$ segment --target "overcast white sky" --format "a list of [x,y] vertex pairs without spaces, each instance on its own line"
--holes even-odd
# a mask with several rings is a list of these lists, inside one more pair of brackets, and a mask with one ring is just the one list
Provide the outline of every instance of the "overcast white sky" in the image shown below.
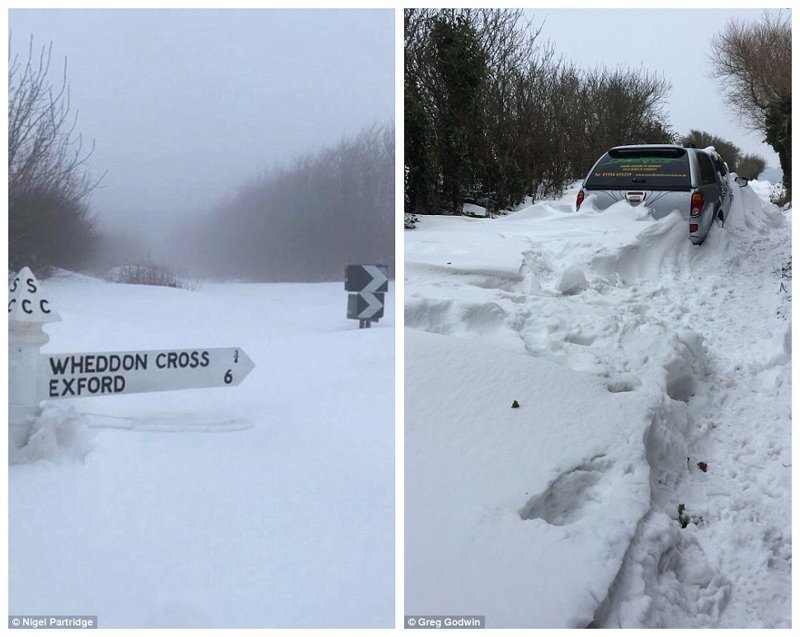
[[672,86],[667,107],[670,122],[678,134],[686,134],[692,129],[704,130],[732,142],[748,153],[757,153],[766,159],[768,165],[779,167],[779,159],[770,146],[762,143],[760,134],[748,132],[722,99],[719,83],[710,77],[711,67],[708,59],[711,37],[725,28],[729,20],[756,21],[764,14],[762,9],[600,9],[536,9],[527,12],[537,26],[544,23],[541,37],[552,42],[556,51],[583,68],[625,66],[663,74]]
[[92,210],[102,218],[138,225],[186,211],[208,208],[267,168],[329,145],[372,124],[394,121],[394,10],[77,10],[12,10],[8,12],[13,49],[25,48],[32,33],[37,45],[52,43],[56,79],[66,56],[73,108],[79,110],[78,124],[85,137],[97,143],[91,165],[95,174],[108,170],[101,187],[92,195]]

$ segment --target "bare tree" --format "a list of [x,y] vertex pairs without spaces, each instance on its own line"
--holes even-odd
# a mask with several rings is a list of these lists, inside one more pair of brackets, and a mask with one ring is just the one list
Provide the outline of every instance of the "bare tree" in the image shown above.
[[[12,269],[30,261],[37,261],[41,270],[61,263],[64,252],[53,254],[52,246],[36,245],[36,237],[46,230],[45,224],[68,231],[69,241],[64,242],[81,252],[91,244],[92,225],[88,217],[88,208],[81,202],[99,183],[100,179],[92,180],[87,164],[95,146],[85,149],[82,136],[76,132],[77,114],[71,114],[69,89],[66,80],[66,59],[58,80],[54,83],[50,80],[52,44],[41,48],[36,54],[31,36],[25,60],[15,53],[12,58],[9,40],[8,164],[9,210],[9,258]],[[69,258],[71,266],[81,259]]]
[[58,84],[53,85],[48,78],[51,63],[52,43],[40,50],[38,57],[34,54],[33,36],[31,37],[25,63],[16,54],[9,62],[8,140],[9,146],[9,188],[16,192],[23,192],[45,184],[75,200],[80,199],[90,192],[100,181],[89,178],[87,162],[94,149],[94,143],[88,151],[84,149],[82,136],[75,133],[77,113],[71,116],[69,88],[66,82],[66,58]]
[[767,114],[772,105],[791,93],[791,13],[781,11],[771,12],[765,11],[760,22],[748,23],[731,20],[723,32],[716,35],[712,40],[710,57],[714,77],[722,82],[726,99],[747,126],[756,131],[764,131]]
[[791,198],[791,14],[783,11],[764,12],[762,20],[756,23],[742,23],[731,21],[723,32],[717,35],[712,41],[711,62],[714,76],[722,82],[726,99],[747,127],[765,134],[765,140],[778,154],[783,172],[783,184],[786,189],[787,197]]

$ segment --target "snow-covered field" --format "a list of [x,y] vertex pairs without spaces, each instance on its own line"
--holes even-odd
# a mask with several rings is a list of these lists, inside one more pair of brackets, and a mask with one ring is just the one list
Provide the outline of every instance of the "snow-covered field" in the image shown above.
[[85,352],[232,346],[243,348],[256,367],[237,387],[64,400],[45,404],[36,444],[16,455],[9,472],[9,610],[11,614],[97,614],[100,627],[369,627],[394,625],[394,328],[392,294],[383,320],[369,329],[358,329],[358,321],[346,320],[347,296],[342,284],[260,284],[206,285],[197,291],[114,284],[71,274],[42,282],[62,321],[45,327],[51,338],[44,352]]
[[677,213],[657,221],[623,202],[599,213],[588,200],[576,214],[574,189],[559,201],[541,202],[496,220],[422,216],[417,229],[405,232],[405,614],[485,614],[487,627],[788,627],[791,623],[791,383],[790,282],[781,272],[790,260],[791,215],[768,203],[768,186],[757,183],[738,190],[725,227],[715,224],[702,247],[689,244],[686,221]]

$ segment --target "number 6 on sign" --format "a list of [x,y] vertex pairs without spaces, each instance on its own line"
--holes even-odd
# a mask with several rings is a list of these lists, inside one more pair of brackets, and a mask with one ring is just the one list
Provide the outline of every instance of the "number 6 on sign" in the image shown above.
[[227,385],[231,383],[233,379],[232,374],[232,369],[228,369],[225,374],[224,377],[224,381]]

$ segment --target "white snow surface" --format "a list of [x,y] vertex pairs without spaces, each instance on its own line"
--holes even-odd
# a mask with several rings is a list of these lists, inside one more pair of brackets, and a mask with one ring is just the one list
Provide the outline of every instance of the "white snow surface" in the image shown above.
[[769,189],[757,185],[736,190],[732,210],[723,227],[716,221],[702,247],[689,243],[687,222],[679,213],[657,220],[624,202],[598,212],[589,197],[576,214],[574,188],[561,200],[541,202],[495,220],[421,215],[417,228],[406,232],[405,336],[405,613],[410,614],[485,614],[487,627],[787,627],[791,625],[791,317],[790,280],[780,276],[791,255],[791,210],[783,212],[767,201]]
[[346,319],[347,295],[342,284],[207,284],[198,291],[115,284],[71,274],[42,282],[62,321],[45,328],[51,337],[43,352],[84,352],[240,346],[256,365],[238,387],[45,401],[29,444],[13,455],[9,475],[9,610],[11,614],[97,614],[100,627],[388,627],[394,625],[394,328],[391,289],[384,319],[367,330]]

